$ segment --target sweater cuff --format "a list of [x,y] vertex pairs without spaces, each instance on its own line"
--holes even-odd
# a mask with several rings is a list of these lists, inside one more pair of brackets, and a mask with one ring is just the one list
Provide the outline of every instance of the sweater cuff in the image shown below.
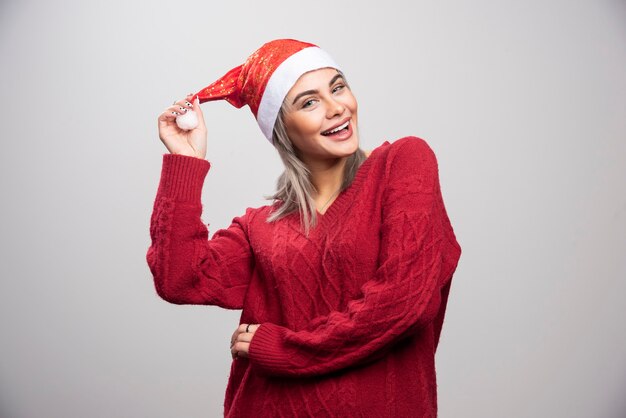
[[289,367],[285,363],[285,354],[281,348],[286,328],[272,323],[267,322],[263,324],[256,330],[249,347],[248,354],[252,366],[260,369],[270,374],[281,374],[281,371]]
[[207,173],[210,167],[210,163],[207,160],[195,157],[176,154],[163,154],[163,159],[161,177],[157,195],[170,198],[176,201],[200,203],[203,184]]

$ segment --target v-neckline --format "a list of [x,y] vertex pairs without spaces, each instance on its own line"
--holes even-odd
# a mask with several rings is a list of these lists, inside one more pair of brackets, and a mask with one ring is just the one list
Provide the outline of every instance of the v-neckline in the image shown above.
[[325,209],[326,210],[322,213],[317,208],[316,211],[317,216],[321,218],[322,217],[326,214],[332,205],[336,202],[339,197],[343,192],[344,191],[339,191],[334,197],[333,195],[333,200],[326,203],[324,207]]
[[320,213],[316,208],[316,215],[318,219],[317,225],[311,231],[321,231],[325,229],[328,223],[332,221],[341,210],[350,201],[350,197],[358,190],[366,175],[372,162],[373,158],[381,149],[390,144],[389,141],[385,141],[384,143],[370,152],[370,154],[357,170],[357,172],[352,182],[349,187],[339,193],[326,209],[325,213]]

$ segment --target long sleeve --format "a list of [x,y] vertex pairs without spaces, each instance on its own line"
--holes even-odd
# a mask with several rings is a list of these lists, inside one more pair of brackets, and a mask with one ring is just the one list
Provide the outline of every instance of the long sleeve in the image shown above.
[[164,154],[161,176],[150,224],[151,245],[147,252],[146,258],[154,279],[156,291],[163,299],[176,304],[200,304],[215,305],[230,309],[241,309],[254,264],[252,252],[247,237],[247,228],[250,212],[234,219],[230,227],[217,231],[209,241],[207,227],[201,220],[202,208],[201,199],[202,185],[211,165],[206,160],[182,155]]
[[392,344],[421,329],[438,318],[443,319],[441,311],[442,297],[446,299],[450,279],[460,252],[452,262],[443,260],[446,243],[443,206],[441,201],[437,162],[433,152],[425,141],[415,138],[399,147],[384,184],[383,215],[379,264],[374,277],[365,282],[361,289],[362,297],[349,302],[345,311],[334,311],[329,314],[315,318],[302,330],[294,331],[270,322],[262,323],[256,332],[249,347],[250,364],[264,374],[301,377],[323,374],[367,362],[382,356]]

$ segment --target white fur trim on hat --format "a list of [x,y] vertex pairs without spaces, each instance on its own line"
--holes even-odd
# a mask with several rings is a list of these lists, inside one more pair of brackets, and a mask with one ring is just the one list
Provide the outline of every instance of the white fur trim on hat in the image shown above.
[[284,99],[289,91],[297,81],[300,76],[309,71],[327,67],[331,67],[340,70],[340,69],[330,55],[318,47],[307,47],[290,56],[278,66],[271,76],[267,84],[260,102],[257,117],[257,121],[265,137],[272,143],[272,138],[273,128],[281,106]]

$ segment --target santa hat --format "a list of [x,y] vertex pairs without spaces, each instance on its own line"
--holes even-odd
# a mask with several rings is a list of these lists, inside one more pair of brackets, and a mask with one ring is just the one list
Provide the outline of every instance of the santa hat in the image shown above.
[[[340,69],[333,59],[324,51],[317,46],[313,44],[292,39],[278,39],[266,43],[249,56],[245,63],[232,69],[219,79],[201,90],[193,96],[193,101],[197,97],[200,103],[222,99],[227,101],[237,108],[248,105],[255,117],[265,137],[271,142],[274,125],[284,98],[300,76],[309,71],[328,67]],[[185,125],[185,119],[193,119],[196,115],[188,112],[177,117],[177,122],[182,129],[194,129],[198,122]]]

